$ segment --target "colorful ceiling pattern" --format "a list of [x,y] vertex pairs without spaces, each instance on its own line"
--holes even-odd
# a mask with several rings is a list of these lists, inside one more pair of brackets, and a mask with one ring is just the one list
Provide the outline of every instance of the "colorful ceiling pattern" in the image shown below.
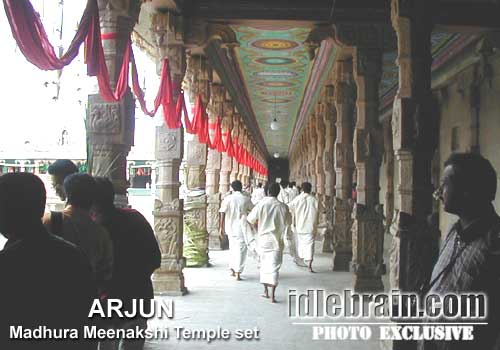
[[[268,149],[272,156],[277,151],[281,156],[286,157],[296,118],[312,66],[307,53],[303,44],[311,29],[306,27],[293,28],[264,26],[266,27],[232,26],[240,45],[237,51],[240,65],[255,114]],[[270,130],[270,125],[275,115],[280,127],[277,131]]]

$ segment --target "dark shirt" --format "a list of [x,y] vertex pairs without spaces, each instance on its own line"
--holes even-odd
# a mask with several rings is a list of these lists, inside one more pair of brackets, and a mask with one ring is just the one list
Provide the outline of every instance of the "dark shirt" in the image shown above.
[[33,329],[39,326],[46,326],[51,329],[76,328],[80,329],[79,335],[82,335],[82,327],[90,322],[87,317],[93,300],[96,295],[96,287],[92,275],[90,263],[82,251],[72,244],[52,235],[42,229],[27,238],[13,242],[8,240],[4,250],[0,252],[0,349],[21,349],[25,350],[34,349],[91,349],[95,346],[80,339],[77,343],[68,341],[8,340],[10,326],[20,326]]
[[[454,255],[458,256],[450,270],[437,279],[428,294],[435,294],[444,295],[449,293],[482,292],[488,296],[488,326],[474,326],[474,341],[464,341],[460,343],[450,342],[433,342],[426,345],[424,349],[492,349],[494,343],[500,332],[500,253],[500,218],[491,206],[482,216],[465,227],[462,227],[459,221],[452,225],[443,243],[438,260],[433,270],[431,281],[437,278],[439,274],[452,260]],[[460,322],[460,320],[454,320],[449,322]]]
[[[122,300],[126,309],[129,309],[131,299],[151,299],[154,297],[151,276],[154,271],[161,266],[161,253],[153,231],[147,220],[138,211],[131,209],[121,209],[115,208],[112,212],[104,217],[102,224],[110,234],[113,245],[114,255],[114,262],[112,278],[109,293],[109,298],[116,298]],[[149,301],[144,304],[149,306]]]

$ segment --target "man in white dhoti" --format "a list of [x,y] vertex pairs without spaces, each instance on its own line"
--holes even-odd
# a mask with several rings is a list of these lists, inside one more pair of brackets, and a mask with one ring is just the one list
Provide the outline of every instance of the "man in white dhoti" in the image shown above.
[[290,202],[289,197],[287,190],[286,190],[288,186],[288,182],[286,181],[281,181],[279,185],[280,185],[280,190],[279,194],[277,198],[278,200],[285,204],[287,204]]
[[318,213],[318,200],[311,194],[312,186],[309,182],[304,182],[302,185],[303,192],[288,204],[292,215],[297,237],[297,244],[298,256],[308,264],[309,271],[313,273],[312,265],[314,253],[314,245],[315,235],[317,231]]
[[265,193],[262,183],[258,183],[257,187],[253,190],[252,195],[252,202],[255,206],[261,200],[265,197]]
[[260,281],[264,286],[264,297],[269,298],[269,293],[268,288],[271,287],[271,302],[275,304],[275,291],[278,284],[279,270],[281,266],[283,254],[283,236],[287,228],[291,222],[291,216],[287,206],[276,199],[280,192],[280,185],[274,182],[269,188],[269,196],[260,201],[253,209],[247,217],[248,222],[254,225],[257,224],[257,231],[258,237],[257,241],[260,258]]
[[247,244],[241,228],[240,220],[242,216],[248,214],[253,207],[250,198],[242,193],[242,183],[238,180],[231,182],[231,186],[234,191],[223,199],[220,210],[220,232],[221,236],[227,233],[229,240],[229,252],[230,256],[229,267],[231,271],[231,275],[236,277],[237,281],[241,280],[241,274],[244,268],[247,252]]
[[290,202],[294,200],[298,195],[299,194],[297,188],[296,190],[296,186],[294,190],[294,182],[289,182],[288,186],[286,189],[288,196],[288,201]]

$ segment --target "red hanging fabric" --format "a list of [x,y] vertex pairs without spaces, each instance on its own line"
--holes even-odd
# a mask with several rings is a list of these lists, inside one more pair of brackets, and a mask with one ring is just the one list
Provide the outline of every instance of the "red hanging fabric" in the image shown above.
[[167,60],[163,60],[162,67],[160,78],[160,84],[158,92],[154,102],[154,108],[150,111],[147,109],[145,100],[144,93],[140,87],[138,77],[136,64],[134,56],[132,51],[131,55],[132,71],[132,88],[134,93],[136,97],[139,102],[141,109],[147,116],[153,117],[162,103],[164,98],[168,97],[167,93],[169,88],[167,82],[168,84],[167,73]]
[[221,153],[224,151],[224,146],[222,137],[221,122],[221,117],[217,117],[216,122],[215,128],[214,145],[216,150]]
[[96,17],[98,18],[98,9],[96,0],[89,0],[82,16],[80,22],[77,32],[66,52],[59,58],[56,54],[54,48],[48,38],[43,25],[39,16],[35,11],[29,0],[4,0],[4,6],[11,28],[13,36],[18,46],[28,61],[43,70],[58,70],[71,63],[78,54],[80,46],[84,41],[88,33],[91,24]]

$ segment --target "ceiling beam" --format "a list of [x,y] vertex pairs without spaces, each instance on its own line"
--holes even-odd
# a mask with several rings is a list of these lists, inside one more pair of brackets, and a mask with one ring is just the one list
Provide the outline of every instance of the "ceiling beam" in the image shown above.
[[252,107],[250,101],[249,95],[240,70],[238,61],[234,54],[232,47],[223,47],[221,40],[217,39],[209,42],[205,49],[208,58],[213,68],[217,73],[223,84],[229,92],[243,120],[251,134],[258,148],[266,159],[270,156],[263,137],[261,133]]
[[310,0],[306,1],[302,0],[189,0],[184,3],[184,14],[187,16],[203,18],[213,20],[235,20],[239,19],[258,20],[290,20],[319,22],[332,22],[332,20],[355,22],[361,21],[380,22],[390,23],[390,11],[389,2],[385,0]]
[[465,26],[478,27],[494,29],[500,28],[500,4],[491,2],[485,3],[481,3],[477,1],[458,1],[454,2],[442,2],[436,5],[435,17],[434,20],[435,24],[446,26]]

